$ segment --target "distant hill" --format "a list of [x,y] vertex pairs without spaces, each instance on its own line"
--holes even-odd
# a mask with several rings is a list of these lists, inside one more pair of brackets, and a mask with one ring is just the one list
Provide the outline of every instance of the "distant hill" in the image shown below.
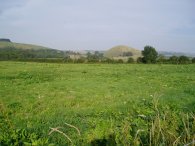
[[43,49],[52,49],[50,48],[49,48],[41,46],[29,44],[17,43],[12,42],[10,41],[11,42],[7,41],[3,41],[1,38],[0,42],[0,46],[1,50],[2,48],[11,47],[12,47],[16,49],[32,49],[36,50]]
[[0,42],[11,42],[11,40],[9,39],[4,38],[0,38]]
[[26,44],[17,43],[6,41],[0,41],[0,60],[8,60],[23,59],[40,58],[63,58],[65,53],[62,51],[45,47],[36,45]]
[[195,57],[195,53],[190,53],[178,52],[174,52],[162,51],[157,52],[161,55],[164,55],[166,57],[176,56],[180,56],[184,55],[190,57]]
[[132,48],[127,46],[121,45],[117,46],[116,46],[110,49],[104,53],[104,56],[109,58],[112,59],[121,59],[126,61],[129,57],[131,57],[135,59],[136,60],[137,58],[142,56],[141,53],[141,51],[137,49]]

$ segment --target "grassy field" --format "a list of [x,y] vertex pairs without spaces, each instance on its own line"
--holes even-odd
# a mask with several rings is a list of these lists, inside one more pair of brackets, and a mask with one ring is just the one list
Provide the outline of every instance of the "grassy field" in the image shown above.
[[[110,145],[182,145],[192,143],[195,139],[195,65],[154,65],[132,64],[62,64],[36,63],[13,62],[0,62],[0,145],[11,145],[11,143],[17,145],[24,142],[24,146],[30,144],[39,145]],[[51,128],[56,128],[62,132],[55,131],[50,134]]]

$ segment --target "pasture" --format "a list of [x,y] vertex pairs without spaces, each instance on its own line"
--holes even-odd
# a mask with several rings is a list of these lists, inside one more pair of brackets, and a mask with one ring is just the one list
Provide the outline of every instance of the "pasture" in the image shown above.
[[[192,143],[195,138],[195,65],[191,64],[189,65],[129,64],[65,64],[14,62],[6,62],[1,61],[0,67],[0,145],[23,143],[25,145],[31,144],[38,145],[182,145]],[[52,128],[56,128],[62,132],[55,131],[51,132]]]

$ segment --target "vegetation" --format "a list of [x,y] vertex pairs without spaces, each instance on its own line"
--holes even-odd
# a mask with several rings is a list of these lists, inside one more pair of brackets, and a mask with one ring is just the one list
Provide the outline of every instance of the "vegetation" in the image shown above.
[[129,57],[127,63],[134,63],[135,62],[133,58],[130,57],[130,59]]
[[39,46],[33,45],[14,43],[12,42],[8,39],[1,39],[0,42],[0,61],[6,61],[10,60],[15,61],[41,62],[56,63],[114,63],[112,64],[119,63],[136,63],[134,62],[141,63],[149,63],[172,64],[187,64],[194,63],[194,58],[190,58],[184,55],[167,57],[162,55],[156,55],[158,54],[154,48],[150,46],[145,46],[144,50],[142,52],[143,56],[141,55],[141,51],[125,46],[117,46],[112,48],[104,53],[103,52],[95,51],[94,52],[90,51],[86,51],[86,53],[85,54],[77,52],[71,51],[62,51],[48,48]]
[[11,40],[9,39],[4,38],[0,38],[0,42],[11,42]]
[[22,60],[26,59],[26,60],[30,59],[45,58],[63,58],[64,56],[64,52],[62,51],[58,51],[50,49],[41,49],[37,50],[31,49],[20,49],[9,47],[5,48],[0,49],[0,60]]
[[189,58],[186,56],[180,56],[178,60],[180,64],[187,64],[191,63]]
[[22,44],[15,43],[3,41],[2,43],[0,40],[0,60],[32,60],[50,58],[64,58],[65,54],[65,52],[57,50],[44,47],[32,45]]
[[41,46],[29,44],[16,43],[9,41],[11,42],[5,41],[0,41],[0,46],[1,50],[3,48],[9,48],[24,49],[32,49],[36,50],[43,49],[52,49],[50,48],[49,48]]
[[179,58],[176,56],[171,56],[169,59],[170,63],[174,64],[178,64],[179,62]]
[[195,97],[195,75],[195,64],[186,65],[142,64],[123,64],[119,65],[111,64],[61,64],[39,63],[15,62],[6,62],[0,61],[0,145],[99,145],[108,145],[112,146],[117,145],[182,145],[193,144],[195,139]]
[[104,56],[102,55],[104,54],[97,51],[96,50],[94,54],[93,54],[89,52],[87,54],[87,59],[86,57],[87,61],[88,62],[101,62],[99,61],[103,60]]
[[195,63],[195,57],[193,58],[192,59],[192,63]]
[[145,46],[143,51],[142,52],[143,58],[142,59],[144,63],[156,63],[158,55],[158,54],[154,47],[150,46]]

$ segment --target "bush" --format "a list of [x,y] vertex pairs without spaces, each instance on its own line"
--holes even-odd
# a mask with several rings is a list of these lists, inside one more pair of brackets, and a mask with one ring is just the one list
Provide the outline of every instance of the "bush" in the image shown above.
[[134,63],[134,59],[130,57],[130,59],[129,57],[127,63]]
[[101,62],[102,63],[113,63],[113,60],[108,58],[104,58],[106,59],[102,59]]
[[116,63],[123,63],[125,62],[121,59],[117,60],[116,59]]

